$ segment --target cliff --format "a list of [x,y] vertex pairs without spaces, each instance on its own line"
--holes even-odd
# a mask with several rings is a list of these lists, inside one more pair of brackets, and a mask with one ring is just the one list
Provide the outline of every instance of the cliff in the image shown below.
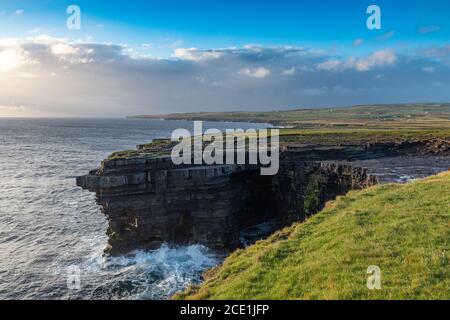
[[[379,185],[360,191],[354,191],[327,204],[326,208],[303,223],[296,223],[243,250],[238,250],[228,257],[222,265],[206,273],[204,283],[177,295],[177,299],[246,300],[358,300],[365,299],[396,300],[437,299],[448,300],[450,296],[449,257],[448,247],[449,243],[450,201],[450,171],[403,185],[397,184]],[[373,284],[374,267],[379,269],[379,290],[369,290]]]
[[[215,249],[231,250],[262,238],[283,227],[302,220],[322,209],[326,202],[355,189],[362,189],[378,183],[377,178],[370,175],[367,170],[342,164],[340,160],[357,160],[416,155],[448,156],[450,151],[450,141],[446,133],[412,132],[399,133],[382,131],[372,132],[334,132],[314,133],[285,130],[281,133],[280,171],[274,176],[261,176],[258,165],[189,165],[175,166],[169,156],[173,143],[166,140],[157,140],[150,144],[138,146],[136,150],[117,152],[102,162],[101,167],[77,179],[77,185],[96,194],[98,203],[109,222],[108,234],[109,240],[107,251],[113,254],[126,253],[138,248],[149,249],[157,248],[164,242],[171,244],[203,244]],[[253,227],[267,222],[263,232]]]
[[241,246],[240,238],[243,230],[268,221],[272,221],[270,232],[305,218],[321,210],[326,202],[353,189],[362,189],[377,183],[377,179],[367,174],[367,170],[350,166],[323,162],[318,159],[329,160],[337,156],[345,158],[345,152],[341,149],[327,149],[320,150],[304,150],[293,152],[284,152],[281,156],[280,170],[276,176],[261,176],[258,166],[243,165],[189,166],[175,166],[169,157],[151,157],[119,158],[113,157],[104,161],[99,169],[93,171],[88,175],[77,178],[77,185],[96,193],[97,201],[109,222],[108,234],[109,240],[107,251],[113,254],[125,253],[138,248],[153,249],[165,242],[172,244],[204,244],[214,249],[231,250]]

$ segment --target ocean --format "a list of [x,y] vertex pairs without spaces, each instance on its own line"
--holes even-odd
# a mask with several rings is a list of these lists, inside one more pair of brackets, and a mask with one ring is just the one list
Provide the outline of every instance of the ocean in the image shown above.
[[[202,272],[218,264],[222,258],[201,245],[173,248],[164,246],[158,250],[146,252],[138,251],[126,256],[112,258],[102,255],[108,239],[105,234],[107,225],[106,219],[95,202],[95,195],[75,186],[75,177],[99,166],[100,162],[114,151],[133,149],[139,144],[147,143],[156,138],[169,138],[174,129],[185,128],[193,132],[193,122],[183,121],[134,120],[120,119],[5,119],[0,119],[0,299],[165,299],[188,286],[201,280]],[[204,122],[204,129],[263,128],[265,124]]]

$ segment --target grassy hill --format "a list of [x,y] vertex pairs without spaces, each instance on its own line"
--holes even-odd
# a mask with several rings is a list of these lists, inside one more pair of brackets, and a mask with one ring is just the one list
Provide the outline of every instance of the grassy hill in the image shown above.
[[[244,250],[239,250],[226,259],[223,265],[209,272],[202,287],[194,287],[175,297],[179,299],[432,299],[450,299],[450,274],[448,249],[450,240],[450,172],[404,185],[389,184],[377,186],[363,191],[353,192],[328,204],[325,210],[301,224],[296,224]],[[367,268],[373,264],[381,268],[381,290],[369,290],[366,286],[368,276]]]
[[356,128],[360,127],[369,128],[391,129],[393,127],[397,128],[420,129],[450,127],[450,104],[393,104],[391,105],[373,105],[331,108],[289,110],[283,111],[253,112],[208,112],[186,113],[159,115],[148,115],[134,116],[129,118],[150,119],[183,120],[228,121],[256,122],[305,128],[330,127]]

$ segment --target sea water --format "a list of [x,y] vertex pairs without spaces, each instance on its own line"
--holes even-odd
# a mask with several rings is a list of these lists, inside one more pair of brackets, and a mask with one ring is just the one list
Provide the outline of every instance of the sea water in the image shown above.
[[[192,284],[200,282],[204,271],[220,263],[223,257],[200,245],[176,248],[165,245],[158,250],[133,252],[128,255],[111,258],[102,254],[107,242],[106,232],[107,222],[95,201],[95,195],[76,186],[75,178],[99,166],[99,162],[115,151],[133,149],[136,145],[147,143],[156,138],[169,138],[174,129],[183,128],[193,131],[193,122],[176,121],[108,119],[0,119],[0,299],[165,299]],[[381,182],[407,182],[414,179],[446,170],[450,167],[449,157],[399,157],[350,162],[350,165],[367,167],[370,173],[379,176]],[[263,128],[268,126],[261,124],[204,122],[204,128],[231,129]],[[268,225],[264,224],[251,229],[251,237],[264,230]],[[74,266],[80,281],[72,282]]]
[[[99,162],[115,151],[133,149],[136,145],[147,143],[156,138],[168,138],[176,128],[193,129],[193,122],[183,121],[135,120],[117,119],[6,119],[0,119],[0,299],[165,299],[188,286],[201,280],[201,273],[222,261],[220,257],[203,246],[195,245],[187,247],[172,248],[165,246],[158,250],[145,252],[141,251],[125,256],[110,258],[102,254],[107,242],[106,233],[107,223],[95,201],[95,195],[76,186],[75,177],[99,166]],[[205,129],[264,128],[263,124],[204,122]],[[79,269],[79,288],[70,287],[73,266]]]

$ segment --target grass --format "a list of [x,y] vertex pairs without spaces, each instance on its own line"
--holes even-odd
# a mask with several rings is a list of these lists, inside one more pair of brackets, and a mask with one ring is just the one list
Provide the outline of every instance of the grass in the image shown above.
[[[130,117],[145,119],[189,120],[251,122],[270,123],[285,127],[280,130],[280,141],[282,145],[292,143],[320,145],[361,145],[369,143],[386,142],[400,143],[407,140],[411,141],[441,139],[448,141],[450,137],[450,103],[441,104],[408,104],[374,105],[333,108],[308,109],[262,112],[206,112],[159,115],[146,115]],[[159,140],[142,146],[139,150],[122,151],[111,155],[110,159],[115,159],[139,157],[161,157],[169,155],[173,145],[169,141]]]
[[[401,130],[394,127],[391,130],[367,129],[280,129],[280,142],[281,146],[297,143],[319,146],[328,146],[363,145],[369,143],[399,143],[407,141],[431,141],[436,139],[450,141],[450,127],[446,129],[420,130]],[[166,157],[170,155],[172,149],[176,144],[167,139],[160,139],[153,142],[139,146],[138,149],[121,151],[114,153],[108,157],[109,160],[148,157],[153,158]]]
[[330,130],[292,129],[284,129],[280,130],[280,142],[296,142],[320,144],[330,144],[334,145],[339,144],[347,144],[360,145],[364,143],[375,142],[390,142],[413,141],[437,139],[443,139],[448,140],[450,137],[450,127],[446,129],[432,130],[400,130],[394,126],[390,130],[364,129],[359,130],[355,129],[334,129]]
[[[450,172],[404,185],[391,184],[378,186],[349,194],[329,203],[323,211],[302,224],[296,224],[277,233],[269,238],[243,250],[239,250],[226,259],[222,265],[206,274],[204,284],[199,287],[193,287],[175,297],[179,299],[325,299],[450,299],[450,274],[448,249],[450,237]],[[368,277],[367,270],[372,264],[381,267],[381,290],[369,290],[366,285]]]
[[223,121],[231,121],[271,123],[276,125],[291,126],[298,128],[360,128],[391,129],[392,127],[408,129],[450,128],[450,104],[408,104],[374,105],[331,108],[307,109],[260,112],[209,112],[187,113],[160,115],[143,115],[130,118],[151,119],[184,120]]

